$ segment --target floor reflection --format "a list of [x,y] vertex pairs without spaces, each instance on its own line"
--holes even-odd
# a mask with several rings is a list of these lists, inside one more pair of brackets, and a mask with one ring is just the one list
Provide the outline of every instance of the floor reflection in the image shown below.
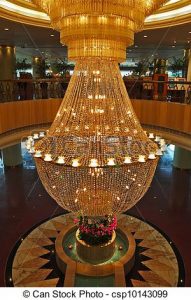
[[[0,159],[0,244],[5,246],[0,247],[1,266],[0,271],[0,286],[4,286],[4,272],[6,260],[15,242],[29,229],[36,224],[47,218],[52,217],[63,211],[50,197],[44,189],[38,177],[33,160],[22,146],[23,160],[23,167],[4,169]],[[129,213],[144,218],[157,226],[173,240],[182,255],[186,269],[186,282],[187,286],[191,286],[191,263],[190,259],[191,245],[191,238],[190,234],[191,222],[191,175],[189,171],[183,171],[176,169],[172,166],[173,154],[173,148],[170,146],[165,154],[161,159],[157,168],[156,173],[150,188],[147,193],[143,198]]]

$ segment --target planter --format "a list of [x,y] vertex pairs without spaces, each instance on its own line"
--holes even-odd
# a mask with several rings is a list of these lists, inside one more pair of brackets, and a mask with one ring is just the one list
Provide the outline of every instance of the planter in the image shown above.
[[113,232],[112,238],[108,243],[100,245],[94,246],[89,245],[83,241],[78,238],[79,234],[79,230],[77,230],[76,235],[76,250],[80,258],[86,262],[93,264],[100,264],[109,260],[113,255],[115,251],[115,248],[116,234],[117,233]]

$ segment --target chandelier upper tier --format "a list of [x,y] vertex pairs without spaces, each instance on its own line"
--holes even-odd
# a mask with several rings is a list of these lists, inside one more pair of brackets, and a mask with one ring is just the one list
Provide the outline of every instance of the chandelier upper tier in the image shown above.
[[118,62],[125,60],[127,46],[133,43],[134,33],[142,28],[145,17],[167,1],[140,0],[34,0],[34,3],[38,3],[51,17],[52,26],[61,31],[61,40],[68,45],[70,59],[76,60],[76,66],[63,101],[52,125],[46,136],[33,147],[33,140],[29,140],[29,148],[34,155],[39,175],[48,193],[65,209],[74,212],[80,212],[87,216],[102,216],[128,210],[140,200],[150,186],[158,161],[157,155],[161,155],[161,150],[147,135],[143,130],[134,112],[119,70]]
[[145,18],[151,14],[155,10],[168,1],[166,0],[55,0],[33,0],[34,3],[40,6],[50,17],[52,27],[60,31],[61,35],[61,43],[68,45],[68,53],[69,59],[74,60],[80,57],[105,57],[115,59],[119,61],[124,61],[126,58],[126,48],[134,43],[134,33],[140,31],[143,27]]

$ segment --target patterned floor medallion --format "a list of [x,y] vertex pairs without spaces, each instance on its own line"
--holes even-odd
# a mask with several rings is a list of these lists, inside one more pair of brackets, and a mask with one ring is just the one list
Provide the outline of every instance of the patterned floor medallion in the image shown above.
[[[6,274],[6,282],[7,286],[24,287],[63,287],[65,278],[56,265],[55,254],[55,242],[56,238],[62,229],[68,224],[72,223],[74,216],[71,214],[67,214],[56,217],[41,224],[24,236],[15,246],[8,260]],[[184,286],[184,269],[182,260],[176,248],[171,241],[154,227],[139,219],[128,215],[120,215],[117,222],[133,234],[136,242],[136,247],[135,264],[131,272],[126,277],[126,287],[169,287]],[[84,281],[76,276],[75,286],[85,285],[90,286],[113,286],[114,282],[112,278],[106,278],[102,280],[94,278]]]

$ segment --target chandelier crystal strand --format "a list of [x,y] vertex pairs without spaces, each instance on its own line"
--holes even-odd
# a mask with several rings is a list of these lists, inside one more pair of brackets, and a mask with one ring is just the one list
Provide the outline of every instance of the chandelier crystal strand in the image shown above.
[[[157,163],[157,159],[149,159],[149,155],[156,153],[158,148],[145,134],[133,110],[122,79],[117,62],[98,58],[77,61],[76,67],[64,100],[46,137],[35,145],[35,150],[41,152],[43,157],[35,160],[42,181],[49,194],[64,208],[71,211],[82,211],[86,215],[104,215],[106,211],[110,213],[125,211],[134,205],[144,194],[150,185]],[[64,165],[57,165],[57,160],[59,156],[64,157]],[[47,156],[50,152],[53,160],[47,163]],[[132,161],[126,164],[127,156]],[[144,158],[142,162],[139,157]]]
[[64,99],[53,123],[46,137],[35,144],[35,160],[40,178],[47,191],[61,206],[67,210],[80,213],[85,216],[102,216],[126,211],[138,202],[149,188],[157,165],[159,152],[157,145],[146,136],[134,112],[119,70],[118,62],[125,60],[126,56],[126,47],[133,43],[134,33],[142,28],[145,17],[166,1],[116,0],[89,0],[84,1],[80,0],[56,0],[33,0],[50,15],[53,27],[61,31],[61,41],[68,45],[69,58],[76,61],[76,66]]

